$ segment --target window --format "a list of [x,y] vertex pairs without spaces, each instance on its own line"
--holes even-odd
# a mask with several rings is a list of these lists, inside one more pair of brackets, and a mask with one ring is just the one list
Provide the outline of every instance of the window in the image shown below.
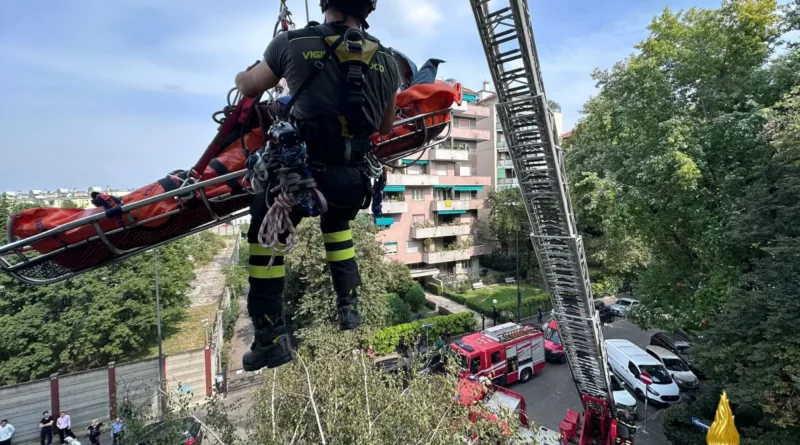
[[385,255],[391,256],[397,254],[398,244],[397,242],[391,242],[387,243],[384,243],[384,247]]
[[[654,384],[669,384],[673,382],[669,374],[663,365],[642,365],[641,370],[650,374],[652,378]],[[637,371],[636,377],[639,378],[640,375]]]
[[412,189],[412,199],[416,201],[419,201],[423,200],[423,191],[422,189],[414,188],[416,189]]
[[496,364],[500,362],[500,352],[498,351],[494,351],[496,352],[492,352],[491,357],[491,363],[492,365]]
[[548,326],[545,332],[544,337],[545,339],[549,340],[555,344],[557,345],[561,345],[560,338],[557,330],[553,329]]
[[423,224],[425,221],[425,215],[423,214],[416,214],[412,216],[412,223],[415,224]]
[[459,166],[459,175],[462,176],[471,176],[471,166],[468,164],[463,164]]
[[474,375],[478,373],[479,372],[481,367],[481,363],[480,356],[475,356],[471,361],[470,373]]
[[410,175],[419,175],[423,173],[423,169],[421,165],[417,164],[411,164],[413,165],[409,165],[406,169],[406,173]]
[[629,362],[628,368],[631,373],[638,379],[640,376],[640,372],[636,365],[631,362]]
[[449,199],[448,195],[449,190],[447,189],[436,188],[434,192],[435,196],[435,200],[441,201],[444,200]]
[[471,269],[471,260],[467,260],[462,262],[462,269],[469,270]]
[[421,245],[421,241],[407,241],[406,253],[418,253]]
[[440,176],[446,176],[447,174],[447,164],[445,163],[436,163],[436,174]]
[[461,118],[456,118],[456,126],[460,128],[475,128],[476,126],[476,120]]

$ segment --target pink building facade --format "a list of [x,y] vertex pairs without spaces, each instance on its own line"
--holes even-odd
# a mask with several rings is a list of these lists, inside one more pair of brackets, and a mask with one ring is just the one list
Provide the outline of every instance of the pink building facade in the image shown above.
[[389,173],[382,210],[383,215],[375,220],[382,229],[377,238],[383,243],[387,257],[405,264],[411,268],[413,277],[423,280],[434,278],[452,280],[463,280],[480,276],[478,256],[491,253],[491,246],[481,244],[478,240],[478,211],[486,208],[485,192],[493,184],[490,176],[477,176],[477,158],[476,151],[478,144],[491,139],[490,131],[477,128],[477,122],[490,117],[490,109],[476,104],[477,98],[465,90],[465,102],[454,110],[453,130],[448,140],[430,149],[419,160],[415,157],[398,161],[397,168]]

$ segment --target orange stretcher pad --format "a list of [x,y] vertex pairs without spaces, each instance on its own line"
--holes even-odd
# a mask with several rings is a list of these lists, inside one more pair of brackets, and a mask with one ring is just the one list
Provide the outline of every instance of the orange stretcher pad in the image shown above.
[[[126,212],[116,211],[122,204],[127,205],[157,196],[180,188],[187,178],[187,172],[178,172],[134,191],[120,199],[99,194],[94,200],[101,206],[93,209],[39,208],[26,210],[10,218],[8,228],[9,241],[22,240],[91,216],[106,213],[105,218],[69,229],[32,243],[31,247],[42,255],[68,246],[50,260],[69,270],[83,270],[104,264],[131,249],[154,245],[178,237],[214,220],[211,210],[218,215],[226,215],[245,208],[250,205],[250,196],[244,192],[243,176],[217,183],[193,192],[187,199],[164,199]],[[449,110],[454,102],[461,102],[459,89],[443,82],[413,86],[398,94],[399,123],[388,136],[373,135],[373,153],[379,160],[392,159],[425,145],[437,136],[450,120]],[[248,156],[265,145],[261,128],[256,126],[242,137],[238,134],[218,135],[225,143],[202,171],[192,172],[195,180],[204,181],[245,169],[245,163]],[[425,115],[424,122],[432,131],[420,131],[420,122],[408,122],[410,117]],[[99,230],[106,234],[105,239],[116,248],[116,252],[98,237]],[[247,117],[243,115],[238,121],[246,123]]]

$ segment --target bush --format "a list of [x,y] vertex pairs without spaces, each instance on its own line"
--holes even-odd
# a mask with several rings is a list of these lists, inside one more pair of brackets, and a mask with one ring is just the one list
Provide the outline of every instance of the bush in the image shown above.
[[426,287],[427,287],[428,291],[438,296],[442,296],[442,288],[440,285],[430,282],[432,283],[428,283]]
[[400,296],[395,293],[386,294],[387,303],[389,310],[387,316],[387,324],[390,326],[394,326],[407,323],[411,320],[411,309],[407,302],[403,300]]
[[235,325],[240,313],[240,307],[238,295],[232,295],[230,304],[227,309],[224,310],[223,315],[223,333],[225,341],[230,341],[235,333]]
[[446,298],[450,299],[450,300],[462,305],[466,304],[466,298],[464,295],[458,294],[448,290],[445,290],[443,294]]
[[430,302],[426,300],[424,306],[431,310],[436,310],[436,304],[432,302]]
[[394,262],[387,263],[388,273],[386,278],[387,282],[386,288],[387,292],[395,293],[403,297],[406,291],[416,283],[411,276],[410,271],[406,265],[398,262]]
[[433,327],[429,329],[429,336],[433,338],[443,333],[446,329],[450,330],[451,335],[456,335],[467,332],[473,331],[476,327],[477,323],[472,313],[466,312],[444,316],[440,316],[382,329],[376,332],[375,336],[372,343],[376,354],[388,354],[395,350],[401,338],[412,339],[418,334],[425,334],[425,330],[421,328],[422,324],[427,323],[433,323]]
[[623,278],[615,275],[605,275],[602,279],[591,282],[593,297],[598,298],[610,295],[614,295],[620,291],[624,284]]
[[507,255],[500,252],[494,252],[488,255],[483,255],[478,258],[481,266],[486,268],[503,272],[508,272],[515,271],[517,266],[517,258],[513,255]]
[[405,301],[410,307],[412,312],[418,312],[422,308],[425,303],[425,295],[422,286],[415,282],[411,287],[408,288],[403,297]]

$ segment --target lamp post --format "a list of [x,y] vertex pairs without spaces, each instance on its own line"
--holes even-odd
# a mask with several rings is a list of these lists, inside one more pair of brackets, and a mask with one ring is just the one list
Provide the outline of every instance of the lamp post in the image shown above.
[[152,249],[153,254],[156,306],[157,330],[158,358],[159,386],[159,391],[157,391],[158,403],[158,419],[160,422],[163,418],[163,389],[162,387],[165,379],[164,372],[164,367],[162,343],[161,318],[160,315],[160,292],[159,285],[158,262],[158,256],[157,249]]
[[516,234],[516,273],[517,295],[517,311],[516,318],[518,323],[521,323],[521,302],[520,279],[520,272],[519,267],[520,263],[519,238],[519,229],[515,232]]
[[497,324],[497,308],[496,310],[497,300],[495,299],[492,300],[493,312],[493,325],[496,326]]

